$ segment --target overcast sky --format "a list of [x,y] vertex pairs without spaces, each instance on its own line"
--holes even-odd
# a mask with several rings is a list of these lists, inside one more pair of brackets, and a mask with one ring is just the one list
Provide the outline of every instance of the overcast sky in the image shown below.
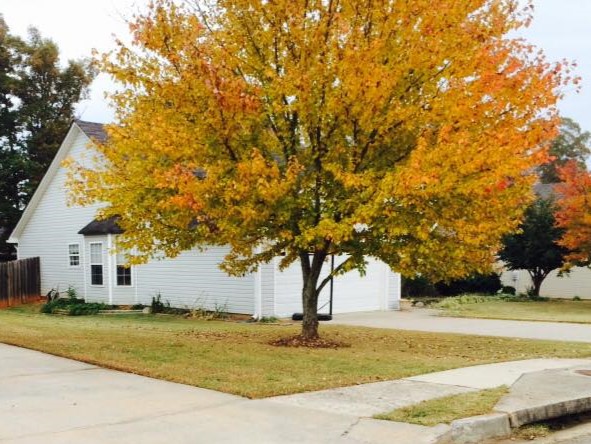
[[[40,29],[43,36],[52,38],[59,46],[64,59],[88,57],[92,48],[104,51],[113,47],[113,34],[123,37],[128,34],[124,19],[146,4],[149,0],[0,0],[0,10],[13,34],[25,36],[28,26],[32,25]],[[544,49],[550,60],[569,59],[578,63],[578,73],[583,79],[583,90],[577,95],[573,89],[566,91],[566,96],[560,107],[562,114],[579,122],[584,129],[591,131],[591,23],[591,0],[535,0],[535,21],[523,34],[529,41]],[[111,121],[113,114],[103,99],[104,90],[113,86],[105,76],[99,76],[92,85],[91,99],[81,104],[78,110],[80,117],[86,120],[105,122]]]

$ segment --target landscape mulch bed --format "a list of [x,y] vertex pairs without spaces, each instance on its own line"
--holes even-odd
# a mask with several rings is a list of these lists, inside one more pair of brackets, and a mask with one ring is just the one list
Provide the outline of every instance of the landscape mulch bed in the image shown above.
[[320,338],[310,339],[306,339],[298,335],[299,336],[288,337],[277,339],[270,342],[270,345],[276,346],[287,347],[295,347],[318,348],[326,348],[335,349],[351,347],[351,344],[343,342],[324,339]]

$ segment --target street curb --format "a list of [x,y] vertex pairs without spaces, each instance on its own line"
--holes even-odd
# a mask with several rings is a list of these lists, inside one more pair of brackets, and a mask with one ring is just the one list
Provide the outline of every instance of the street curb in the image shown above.
[[591,397],[584,397],[582,398],[566,400],[565,401],[530,407],[514,411],[508,412],[511,427],[516,428],[526,424],[551,419],[583,413],[591,411]]
[[450,430],[437,440],[436,444],[478,444],[487,439],[507,437],[511,435],[511,428],[508,414],[504,413],[494,413],[490,414],[482,415],[451,421]]

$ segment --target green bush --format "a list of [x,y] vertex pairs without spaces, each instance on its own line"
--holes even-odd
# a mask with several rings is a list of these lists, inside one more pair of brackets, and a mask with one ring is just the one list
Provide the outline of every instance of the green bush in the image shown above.
[[465,295],[450,297],[444,299],[438,303],[434,304],[434,308],[447,309],[454,309],[460,306],[470,304],[475,304],[479,303],[488,302],[497,298],[483,295],[469,294]]
[[159,292],[157,295],[152,297],[152,301],[150,307],[150,312],[153,314],[163,313],[170,309],[170,304],[168,301],[166,304],[161,301],[161,295]]
[[501,293],[503,294],[510,295],[516,295],[516,288],[512,286],[503,286],[501,289]]
[[438,296],[437,291],[431,282],[427,278],[420,276],[413,277],[402,277],[401,288],[401,294],[403,298],[411,298],[434,297]]
[[69,297],[54,300],[43,305],[41,308],[41,313],[52,314],[58,312],[58,311],[70,316],[89,315],[96,314],[101,310],[109,309],[111,306],[101,303],[87,303],[83,300],[69,295]]
[[507,302],[545,302],[550,300],[550,298],[537,296],[533,297],[528,295],[524,293],[520,293],[516,295],[505,294],[499,296],[500,299]]
[[489,274],[476,274],[466,278],[452,281],[448,283],[444,282],[435,283],[435,287],[439,294],[443,296],[454,296],[464,294],[472,294],[472,293],[493,295],[497,294],[502,287],[499,274],[495,273],[491,273]]
[[66,292],[67,295],[70,300],[77,300],[77,293],[76,289],[71,286],[69,286],[67,291]]

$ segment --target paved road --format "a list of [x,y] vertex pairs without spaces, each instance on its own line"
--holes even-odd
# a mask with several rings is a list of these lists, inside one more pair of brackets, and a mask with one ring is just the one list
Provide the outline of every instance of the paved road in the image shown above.
[[341,314],[335,315],[333,323],[337,324],[363,326],[382,328],[420,331],[458,333],[476,335],[533,339],[557,340],[581,342],[591,342],[591,325],[581,324],[541,322],[516,321],[456,318],[437,316],[437,311],[425,309],[415,309],[411,311],[395,311],[373,312]]
[[591,423],[586,423],[553,433],[549,436],[544,438],[539,438],[535,440],[526,440],[504,439],[493,441],[496,444],[528,444],[533,442],[535,444],[591,444]]

